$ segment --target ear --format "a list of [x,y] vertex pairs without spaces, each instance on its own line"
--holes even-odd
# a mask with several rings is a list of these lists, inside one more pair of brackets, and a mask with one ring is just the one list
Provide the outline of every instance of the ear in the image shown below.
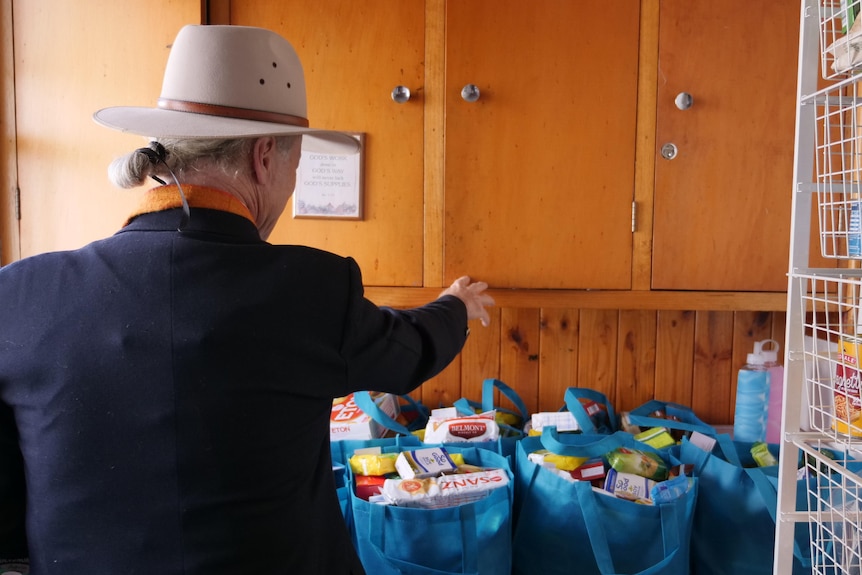
[[275,165],[276,155],[278,154],[276,138],[269,136],[264,136],[256,139],[253,145],[253,157],[252,155],[254,177],[257,184],[268,184],[272,178]]

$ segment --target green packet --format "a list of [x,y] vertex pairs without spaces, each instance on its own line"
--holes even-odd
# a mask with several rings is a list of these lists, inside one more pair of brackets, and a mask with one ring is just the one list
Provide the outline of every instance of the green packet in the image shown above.
[[750,452],[758,467],[766,467],[778,465],[778,461],[770,452],[766,443],[762,442],[755,442],[751,447]]
[[610,466],[618,472],[635,474],[656,481],[662,481],[667,479],[669,471],[666,463],[659,455],[648,451],[644,451],[620,447],[608,453],[606,457]]

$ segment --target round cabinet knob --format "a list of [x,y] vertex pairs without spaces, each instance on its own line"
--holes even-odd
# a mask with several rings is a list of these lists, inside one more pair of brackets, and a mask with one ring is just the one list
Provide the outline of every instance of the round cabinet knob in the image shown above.
[[480,99],[480,91],[478,87],[474,84],[467,84],[462,88],[461,92],[461,96],[464,101],[472,103]]
[[391,93],[391,97],[394,102],[401,104],[407,102],[410,98],[411,93],[409,89],[405,86],[400,85],[393,88]]
[[692,106],[693,102],[693,98],[690,93],[682,92],[676,96],[674,102],[676,106],[679,110],[687,110]]

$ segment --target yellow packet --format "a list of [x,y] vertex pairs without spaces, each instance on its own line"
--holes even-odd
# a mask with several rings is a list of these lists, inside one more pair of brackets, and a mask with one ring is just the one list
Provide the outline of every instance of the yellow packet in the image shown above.
[[368,476],[380,476],[395,473],[395,460],[398,454],[355,454],[349,458],[349,464],[353,473],[357,475]]
[[571,471],[579,467],[589,459],[585,457],[566,456],[552,453],[547,450],[538,450],[528,455],[529,460],[540,465],[544,463],[552,464],[558,469],[565,471]]
[[833,393],[835,416],[832,423],[832,428],[839,432],[855,436],[862,436],[862,397],[860,397],[860,379],[859,362],[862,355],[862,338],[843,337],[840,342],[840,357],[841,361],[837,364],[835,378],[833,382]]

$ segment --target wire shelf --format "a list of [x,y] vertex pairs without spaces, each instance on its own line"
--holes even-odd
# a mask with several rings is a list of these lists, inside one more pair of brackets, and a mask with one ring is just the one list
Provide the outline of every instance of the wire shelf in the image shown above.
[[[862,571],[862,510],[859,505],[862,494],[862,481],[858,474],[861,462],[848,452],[835,451],[833,446],[819,439],[797,444],[804,452],[803,468],[806,479],[812,566],[812,575],[860,575]],[[832,457],[823,457],[827,452]]]
[[796,275],[793,279],[802,283],[799,287],[802,302],[805,334],[812,336],[806,339],[803,350],[805,369],[806,389],[810,428],[819,432],[834,443],[851,446],[855,449],[862,447],[862,397],[859,392],[862,374],[862,270],[848,270],[847,274],[827,276],[813,275]]
[[821,250],[822,255],[827,258],[846,259],[862,259],[862,85],[851,79],[822,90],[812,97],[807,104],[816,106],[815,153],[816,184]]
[[862,66],[862,21],[858,21],[860,17],[860,4],[862,0],[824,0],[818,4],[819,11],[821,55],[822,59],[821,66],[822,76],[826,79],[841,79],[858,72]]

